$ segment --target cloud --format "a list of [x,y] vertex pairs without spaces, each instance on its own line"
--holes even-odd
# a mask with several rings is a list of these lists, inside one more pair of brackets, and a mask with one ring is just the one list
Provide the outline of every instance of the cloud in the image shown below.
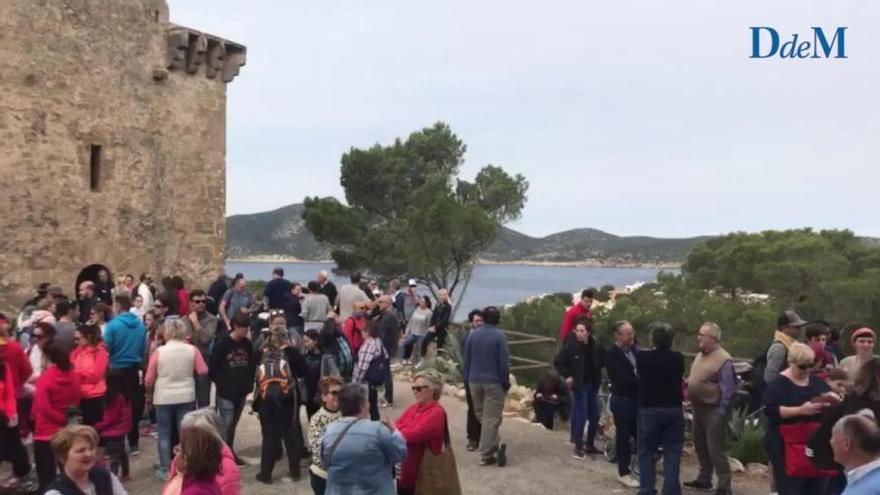
[[[620,234],[684,235],[806,226],[849,228],[866,235],[880,235],[875,219],[880,203],[876,198],[878,141],[877,45],[880,5],[864,2],[779,1],[575,2],[448,1],[429,5],[398,0],[364,3],[266,0],[248,4],[226,0],[170,0],[172,20],[247,44],[249,62],[229,88],[228,145],[228,214],[265,210],[298,201],[307,195],[342,195],[338,179],[339,156],[349,148],[387,142],[438,120],[447,121],[468,145],[466,176],[489,162],[526,175],[532,186],[523,218],[515,227],[536,235],[587,225]],[[750,60],[750,25],[772,25],[785,36],[807,32],[811,26],[847,26],[847,60]]]

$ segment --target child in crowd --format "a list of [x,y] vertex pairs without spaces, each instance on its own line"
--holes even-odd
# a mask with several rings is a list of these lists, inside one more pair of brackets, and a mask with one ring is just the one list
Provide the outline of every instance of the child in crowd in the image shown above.
[[554,418],[557,411],[562,412],[564,399],[567,395],[564,383],[555,372],[551,371],[543,375],[536,385],[535,392],[533,399],[533,404],[535,415],[533,422],[541,425],[546,429],[553,430],[554,424]]
[[105,407],[102,420],[95,427],[100,436],[100,445],[104,450],[110,461],[110,470],[123,481],[128,481],[130,474],[129,461],[125,445],[126,436],[132,424],[132,411],[130,402],[126,398],[126,382],[122,374],[118,372],[112,371],[107,374],[106,383]]
[[826,378],[826,382],[834,393],[842,400],[846,396],[851,385],[848,374],[845,370],[838,368],[834,368],[829,370]]

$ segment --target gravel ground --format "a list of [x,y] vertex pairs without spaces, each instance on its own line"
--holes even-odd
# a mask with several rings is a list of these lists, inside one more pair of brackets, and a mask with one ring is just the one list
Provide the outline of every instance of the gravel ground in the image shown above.
[[[547,431],[521,419],[505,419],[501,433],[508,446],[508,467],[479,467],[479,454],[466,452],[464,431],[466,408],[464,402],[445,395],[442,402],[448,413],[463,491],[467,495],[496,495],[588,492],[623,493],[635,493],[635,490],[625,488],[616,481],[616,467],[599,456],[583,462],[570,457],[571,447],[565,444],[567,431]],[[248,414],[248,405],[237,430],[236,444],[239,454],[252,464],[242,470],[243,494],[264,495],[280,493],[295,495],[312,494],[306,475],[302,481],[295,483],[286,477],[285,460],[276,464],[273,485],[264,485],[254,479],[258,469],[260,442],[259,424],[256,417]],[[132,481],[126,485],[130,494],[161,494],[161,483],[153,478],[152,466],[156,459],[156,441],[145,437],[141,443],[141,455],[132,458]],[[734,474],[734,490],[738,495],[768,493],[766,480]],[[412,402],[408,384],[401,383],[396,387],[397,395],[395,407],[381,412],[392,418],[399,416]],[[682,470],[681,481],[693,479],[695,472],[693,458],[686,458]],[[0,471],[7,476],[9,465],[5,463]]]

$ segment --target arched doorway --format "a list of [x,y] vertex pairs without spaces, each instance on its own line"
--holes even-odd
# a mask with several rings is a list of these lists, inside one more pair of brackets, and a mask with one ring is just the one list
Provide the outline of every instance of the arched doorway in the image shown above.
[[[93,281],[96,285],[96,295],[109,305],[113,302],[108,302],[110,298],[110,291],[113,287],[113,282],[114,278],[110,269],[104,265],[100,264],[93,264],[82,269],[76,279],[74,290],[77,300],[79,297],[78,288],[81,283],[85,281]],[[103,270],[107,272],[107,283],[106,287],[101,287],[99,276],[99,272]],[[102,294],[102,288],[107,294]]]

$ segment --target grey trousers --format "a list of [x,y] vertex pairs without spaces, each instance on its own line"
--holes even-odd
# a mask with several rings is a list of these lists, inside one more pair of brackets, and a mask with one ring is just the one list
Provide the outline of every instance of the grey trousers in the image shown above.
[[505,399],[507,394],[500,384],[480,384],[470,383],[469,387],[474,406],[475,414],[481,426],[480,445],[480,451],[482,459],[490,459],[494,457],[500,442],[499,430],[502,422]]
[[731,490],[731,470],[727,452],[727,432],[728,414],[717,406],[700,406],[694,405],[694,444],[700,468],[697,480],[712,483],[713,469],[718,478],[716,490]]

